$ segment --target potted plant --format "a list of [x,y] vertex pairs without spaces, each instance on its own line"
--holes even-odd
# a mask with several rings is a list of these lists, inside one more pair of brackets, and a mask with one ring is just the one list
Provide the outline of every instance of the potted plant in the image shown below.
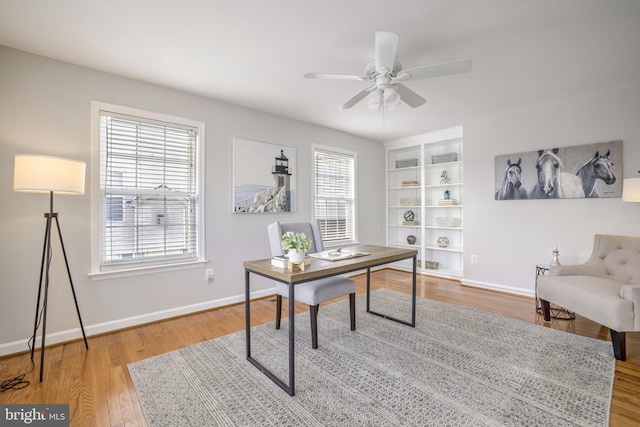
[[445,200],[449,200],[450,198],[450,191],[448,190],[447,189],[444,193],[444,198]]
[[295,264],[299,264],[303,262],[307,251],[311,248],[312,240],[302,233],[287,232],[283,234],[281,242],[283,250],[288,250],[288,256],[290,261]]

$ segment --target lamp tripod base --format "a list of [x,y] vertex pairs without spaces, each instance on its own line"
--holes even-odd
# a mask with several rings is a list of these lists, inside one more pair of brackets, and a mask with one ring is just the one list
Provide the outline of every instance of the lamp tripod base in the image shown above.
[[[78,303],[73,283],[59,223],[58,218],[58,213],[52,212],[44,213],[46,220],[46,225],[43,250],[38,293],[33,334],[33,343],[30,352],[32,362],[34,357],[36,335],[40,324],[40,312],[41,316],[42,329],[39,382],[43,382],[45,348],[47,309],[49,285],[49,271],[52,258],[51,247],[52,222],[55,221],[67,272],[76,310],[86,349],[89,348],[79,309]],[[51,194],[51,199],[53,198],[53,194]]]

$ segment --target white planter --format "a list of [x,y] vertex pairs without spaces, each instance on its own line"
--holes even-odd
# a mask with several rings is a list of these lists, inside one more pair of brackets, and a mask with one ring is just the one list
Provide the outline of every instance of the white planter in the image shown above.
[[305,258],[306,253],[307,252],[303,251],[298,252],[297,250],[293,249],[289,249],[288,253],[288,257],[291,262],[295,264],[299,264],[303,263]]

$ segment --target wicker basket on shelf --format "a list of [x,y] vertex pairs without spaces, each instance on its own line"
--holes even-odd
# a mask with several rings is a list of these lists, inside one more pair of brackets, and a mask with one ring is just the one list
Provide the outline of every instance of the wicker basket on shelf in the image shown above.
[[419,206],[421,203],[421,198],[417,197],[401,197],[400,200],[400,205],[403,206]]
[[437,226],[442,227],[460,227],[461,223],[461,219],[460,218],[452,217],[437,217],[435,218],[436,224]]
[[429,260],[425,261],[425,268],[432,269],[438,269],[439,267],[439,262],[433,261],[427,261]]

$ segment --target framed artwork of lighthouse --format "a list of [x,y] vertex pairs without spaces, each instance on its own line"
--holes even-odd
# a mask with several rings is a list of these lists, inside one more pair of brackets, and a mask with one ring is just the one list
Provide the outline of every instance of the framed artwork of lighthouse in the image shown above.
[[239,138],[234,138],[233,145],[233,213],[283,213],[295,212],[296,204],[296,187],[295,183],[296,149],[292,147]]

